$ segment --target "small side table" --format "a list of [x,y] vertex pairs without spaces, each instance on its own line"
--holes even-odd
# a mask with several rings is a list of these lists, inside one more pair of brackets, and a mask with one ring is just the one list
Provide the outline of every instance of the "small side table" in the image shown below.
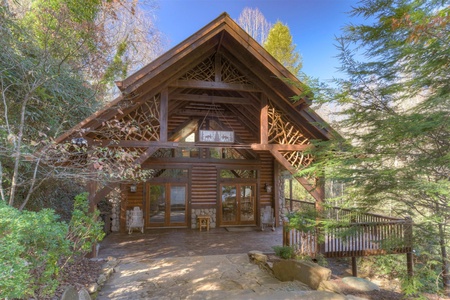
[[200,215],[198,216],[197,217],[197,221],[199,229],[199,231],[202,231],[202,228],[206,228],[207,231],[209,231],[210,221],[210,216],[208,215]]

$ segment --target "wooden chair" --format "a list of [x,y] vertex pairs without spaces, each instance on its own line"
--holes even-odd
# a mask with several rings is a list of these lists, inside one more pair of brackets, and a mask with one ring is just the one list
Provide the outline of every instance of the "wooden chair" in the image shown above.
[[131,233],[134,228],[138,228],[143,234],[144,230],[144,224],[143,211],[139,208],[141,207],[134,207],[134,209],[132,210],[127,211],[127,223],[128,233],[131,234]]
[[275,226],[274,228],[275,222],[274,209],[270,206],[266,206],[261,212],[261,230],[264,231],[265,225],[268,226],[272,225],[272,231],[275,231]]

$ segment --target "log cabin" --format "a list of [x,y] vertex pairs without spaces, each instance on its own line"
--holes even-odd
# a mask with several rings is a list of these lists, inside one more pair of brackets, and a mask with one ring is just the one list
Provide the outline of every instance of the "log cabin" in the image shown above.
[[[269,205],[275,212],[276,224],[280,225],[284,200],[284,194],[281,174],[287,171],[293,174],[312,163],[314,158],[305,153],[313,139],[326,140],[333,138],[333,130],[309,107],[310,101],[302,89],[302,83],[231,19],[228,14],[224,13],[185,40],[129,77],[116,83],[121,92],[120,96],[58,138],[56,142],[61,143],[80,137],[88,144],[106,147],[119,147],[140,153],[136,163],[140,164],[142,169],[150,170],[152,175],[143,182],[117,182],[100,186],[94,182],[89,183],[90,203],[93,208],[115,189],[120,188],[119,199],[113,213],[113,230],[125,231],[127,212],[137,206],[142,210],[146,229],[168,227],[197,228],[197,216],[206,214],[211,217],[211,227],[246,226],[261,226],[261,210]],[[323,189],[319,180],[310,181],[305,178],[297,178],[320,206],[324,199]],[[127,130],[119,129],[114,124],[127,125]]]

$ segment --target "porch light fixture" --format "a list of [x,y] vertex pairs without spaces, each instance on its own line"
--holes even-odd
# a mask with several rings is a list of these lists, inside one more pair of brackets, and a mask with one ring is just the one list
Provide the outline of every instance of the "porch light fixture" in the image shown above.
[[266,182],[265,185],[266,186],[264,186],[267,193],[271,193],[272,191],[272,186],[267,184]]
[[136,184],[132,184],[131,186],[130,184],[130,192],[135,193],[137,191],[137,187]]

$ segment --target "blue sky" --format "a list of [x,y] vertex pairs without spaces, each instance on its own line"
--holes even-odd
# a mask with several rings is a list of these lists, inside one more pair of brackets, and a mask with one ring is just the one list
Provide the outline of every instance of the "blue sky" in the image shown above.
[[339,61],[335,57],[338,53],[335,47],[335,37],[340,35],[342,27],[350,23],[351,19],[348,13],[358,0],[158,0],[159,8],[156,12],[156,25],[168,41],[168,50],[184,40],[224,12],[228,13],[233,19],[237,20],[241,12],[245,7],[258,8],[269,22],[273,24],[278,20],[289,26],[296,48],[303,57],[303,70],[306,74],[325,80],[340,76],[336,69],[339,65]]

